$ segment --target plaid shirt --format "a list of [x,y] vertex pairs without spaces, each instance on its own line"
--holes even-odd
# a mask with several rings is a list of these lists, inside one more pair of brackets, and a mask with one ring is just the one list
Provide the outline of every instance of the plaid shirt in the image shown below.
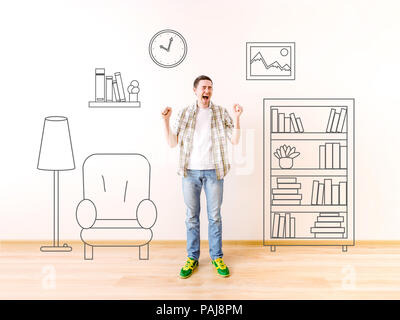
[[[212,149],[217,178],[219,180],[224,178],[230,169],[230,165],[228,160],[227,137],[230,141],[232,137],[232,131],[234,127],[232,119],[226,109],[215,105],[210,101],[210,108],[212,112],[211,125],[211,131]],[[177,135],[180,148],[180,154],[178,174],[187,176],[187,169],[191,151],[196,122],[197,106],[197,101],[195,103],[179,111],[175,122],[172,128],[173,133]]]

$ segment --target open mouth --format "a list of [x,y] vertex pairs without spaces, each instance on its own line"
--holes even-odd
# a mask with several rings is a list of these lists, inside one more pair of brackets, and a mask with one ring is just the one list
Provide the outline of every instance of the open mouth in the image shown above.
[[208,100],[209,96],[205,95],[204,95],[201,97],[205,100]]

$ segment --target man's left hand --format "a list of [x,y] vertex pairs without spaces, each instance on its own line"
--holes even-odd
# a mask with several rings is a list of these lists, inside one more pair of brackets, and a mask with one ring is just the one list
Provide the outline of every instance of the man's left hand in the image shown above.
[[243,111],[243,107],[238,104],[235,104],[233,107],[233,109],[234,117],[238,119],[242,113]]

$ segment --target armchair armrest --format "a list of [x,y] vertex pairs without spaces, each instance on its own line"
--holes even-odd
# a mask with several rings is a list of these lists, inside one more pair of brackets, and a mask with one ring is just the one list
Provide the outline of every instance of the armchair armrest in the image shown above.
[[136,210],[136,214],[137,220],[140,226],[145,229],[149,229],[153,227],[156,222],[157,218],[157,209],[155,205],[152,200],[148,199],[143,199],[138,205]]
[[92,201],[88,199],[83,199],[85,200],[80,201],[76,209],[76,218],[78,223],[83,229],[87,229],[91,228],[94,224],[96,220],[97,216],[97,211],[96,207]]

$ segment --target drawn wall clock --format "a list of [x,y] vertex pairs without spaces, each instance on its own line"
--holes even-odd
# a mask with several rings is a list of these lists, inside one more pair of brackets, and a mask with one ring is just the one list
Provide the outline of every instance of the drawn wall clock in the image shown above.
[[160,66],[166,68],[170,68],[175,67],[181,63],[185,59],[187,52],[187,45],[186,41],[181,34],[174,30],[167,29],[158,32],[154,35],[150,41],[149,46],[149,50],[150,56],[155,63]]

